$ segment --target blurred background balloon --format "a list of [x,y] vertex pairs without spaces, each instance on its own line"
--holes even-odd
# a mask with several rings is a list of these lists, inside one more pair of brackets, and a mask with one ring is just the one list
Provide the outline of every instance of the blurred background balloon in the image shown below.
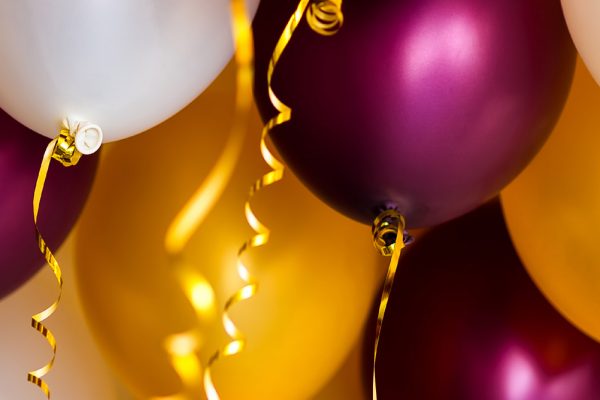
[[[232,117],[234,74],[230,68],[204,95],[175,117],[146,134],[110,147],[95,185],[89,209],[82,221],[77,240],[77,271],[79,290],[87,317],[103,353],[136,394],[142,397],[175,394],[182,388],[163,347],[166,337],[195,327],[195,314],[184,296],[163,249],[164,237],[168,224],[205,177],[222,150]],[[342,363],[358,337],[384,270],[372,245],[369,230],[327,209],[289,173],[285,180],[260,192],[252,202],[256,213],[272,231],[270,243],[247,253],[247,265],[260,284],[258,296],[233,307],[231,315],[249,341],[243,354],[220,362],[213,369],[214,381],[223,399],[307,399],[327,382]],[[204,364],[212,353],[226,342],[219,315],[226,299],[242,285],[235,268],[237,250],[252,233],[243,216],[243,209],[250,185],[268,169],[260,157],[258,143],[261,124],[255,111],[248,122],[252,138],[248,139],[232,181],[215,209],[211,212],[183,254],[212,285],[202,291],[205,310],[202,320],[200,357]]]
[[[494,202],[466,216],[433,229],[410,247],[400,262],[395,288],[390,300],[382,334],[378,357],[377,376],[380,399],[501,400],[595,400],[600,392],[600,346],[567,322],[544,298],[527,275],[512,245],[504,224],[499,204]],[[371,372],[372,339],[365,343],[365,369]]]
[[[355,345],[341,367],[335,373],[328,383],[327,382],[311,400],[366,400],[371,399],[365,393],[365,380],[363,379],[364,367],[363,356],[362,352],[363,340],[359,340]],[[124,390],[123,387],[118,387],[118,395],[116,400],[134,400],[134,396],[130,393]]]
[[[0,110],[0,299],[27,281],[44,263],[44,259],[39,250],[34,231],[32,203],[34,189],[44,152],[49,140],[28,129]],[[54,161],[49,172],[42,199],[39,224],[42,234],[53,251],[58,249],[74,225],[84,205],[93,181],[97,165],[98,156],[87,156],[82,158],[78,166],[66,168]]]
[[[73,250],[72,241],[68,240],[60,251],[56,253],[61,265],[65,279],[59,310],[46,322],[57,338],[59,350],[55,364],[47,379],[53,399],[70,400],[124,400],[126,395],[103,360],[84,321],[73,277]],[[48,361],[50,351],[45,340],[30,327],[30,316],[43,309],[55,299],[56,293],[55,279],[49,268],[40,273],[17,291],[0,301],[0,378],[1,398],[9,400],[38,399],[44,398],[38,388],[27,381],[26,372],[42,365]],[[40,139],[39,135],[33,134]]]
[[[0,107],[29,128],[49,137],[56,136],[61,120],[68,117],[81,121],[90,121],[103,129],[106,142],[125,138],[151,128],[179,111],[196,97],[216,78],[233,54],[230,2],[220,0],[181,0],[165,2],[161,0],[142,0],[82,2],[78,0],[54,0],[50,2],[23,0],[18,2],[0,0],[0,57],[3,61],[0,71]],[[258,4],[258,0],[247,0],[252,16]]]
[[580,54],[583,59],[598,83],[600,84],[600,42],[598,39],[600,36],[600,26],[597,24],[600,19],[600,3],[596,0],[562,0],[562,5],[564,12],[565,18],[574,42]]
[[[357,343],[342,366],[328,383],[320,390],[318,394],[311,398],[314,400],[370,400],[370,397],[365,395],[365,381],[363,378],[363,367],[364,363],[363,359],[362,348],[363,339]],[[370,333],[373,326],[366,326]]]
[[550,140],[528,168],[502,194],[502,202],[510,233],[517,250],[533,279],[550,301],[572,322],[594,338],[600,341],[600,319],[597,314],[600,309],[600,247],[597,242],[600,235],[600,114],[600,90],[583,64],[579,61],[572,90],[563,114]]
[[[369,400],[370,398],[365,393],[365,380],[363,379],[364,365],[362,351],[362,345],[363,341],[359,340],[355,345],[341,367],[335,373],[329,382],[325,384],[311,400]],[[134,400],[134,396],[119,387],[117,400]]]
[[[273,76],[273,88],[278,97],[292,108],[292,120],[273,130],[272,139],[284,159],[304,183],[328,204],[350,217],[370,224],[383,207],[396,206],[405,216],[409,227],[434,225],[465,212],[493,196],[529,162],[551,131],[562,109],[572,78],[575,54],[562,14],[559,0],[404,0],[345,0],[343,4],[344,24],[338,33],[330,37],[318,35],[303,21],[283,54]],[[266,70],[276,41],[297,4],[295,0],[262,0],[254,24],[256,55],[255,96],[264,120],[275,115],[267,93]]]

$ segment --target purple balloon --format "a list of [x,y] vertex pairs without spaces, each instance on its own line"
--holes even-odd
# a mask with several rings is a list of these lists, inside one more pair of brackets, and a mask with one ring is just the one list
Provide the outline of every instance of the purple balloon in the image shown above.
[[[378,355],[377,376],[379,399],[464,400],[592,400],[600,398],[600,345],[576,329],[555,310],[536,287],[525,271],[510,241],[499,204],[495,202],[461,218],[433,229],[410,246],[401,260],[384,322]],[[372,337],[364,345],[365,375],[371,374],[373,345]],[[370,390],[370,376],[365,385]]]
[[[37,246],[34,227],[32,205],[35,184],[48,139],[28,129],[0,110],[0,300],[27,281],[45,262]],[[70,232],[82,209],[91,188],[98,162],[98,155],[83,157],[77,166],[67,168],[54,161],[51,164],[40,207],[39,225],[41,233],[52,250],[56,251]]]
[[[281,156],[302,181],[324,201],[339,211],[359,221],[370,224],[382,208],[396,207],[404,214],[409,227],[430,226],[458,216],[491,198],[525,166],[539,149],[552,129],[563,107],[574,71],[575,53],[563,17],[559,0],[343,0],[344,25],[335,36],[325,37],[311,31],[306,22],[302,22],[276,68],[273,83],[275,94],[292,108],[292,120],[274,129],[271,137]],[[254,24],[256,51],[255,96],[264,120],[276,115],[268,98],[266,78],[267,65],[278,37],[296,5],[297,0],[262,0]]]

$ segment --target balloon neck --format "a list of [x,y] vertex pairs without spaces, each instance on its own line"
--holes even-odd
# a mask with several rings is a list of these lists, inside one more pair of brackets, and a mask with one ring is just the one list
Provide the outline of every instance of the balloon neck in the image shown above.
[[393,209],[387,209],[380,213],[375,219],[372,226],[373,241],[374,245],[383,256],[391,256],[398,241],[398,234],[402,232],[402,240],[404,244],[408,244],[412,242],[413,238],[405,229],[406,226],[405,219],[398,210],[391,208]]
[[95,153],[101,146],[103,139],[103,134],[102,130],[98,125],[85,121],[78,121],[67,117],[63,122],[63,127],[61,130],[61,135],[63,132],[74,139],[73,142],[75,147],[78,152],[84,155],[89,155]]

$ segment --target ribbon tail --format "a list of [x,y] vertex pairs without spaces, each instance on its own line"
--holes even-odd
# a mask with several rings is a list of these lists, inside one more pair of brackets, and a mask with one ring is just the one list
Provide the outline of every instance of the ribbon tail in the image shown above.
[[398,265],[404,244],[402,241],[403,233],[399,230],[397,233],[398,241],[394,244],[394,248],[388,268],[380,301],[378,311],[374,346],[373,369],[372,385],[373,389],[373,400],[377,400],[376,371],[376,366],[377,356],[381,332],[389,298],[391,294]]
[[50,398],[51,390],[43,378],[51,369],[55,361],[57,349],[57,342],[53,333],[42,323],[53,314],[58,307],[62,294],[63,281],[61,268],[52,251],[45,241],[38,227],[38,215],[44,187],[52,158],[54,158],[66,166],[76,165],[81,155],[74,147],[74,138],[62,130],[60,135],[49,143],[45,151],[39,171],[35,186],[33,200],[33,217],[37,242],[39,249],[48,265],[52,271],[57,282],[59,291],[55,301],[49,307],[31,317],[31,326],[45,338],[52,350],[52,357],[45,366],[27,373],[27,380],[40,388],[49,400]]

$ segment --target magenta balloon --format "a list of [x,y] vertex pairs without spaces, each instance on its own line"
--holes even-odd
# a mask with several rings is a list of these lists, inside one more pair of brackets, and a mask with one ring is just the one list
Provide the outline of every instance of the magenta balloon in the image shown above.
[[[492,197],[525,166],[541,146],[557,120],[569,90],[574,68],[575,52],[563,19],[560,0],[343,0],[344,26],[335,36],[326,37],[315,34],[303,21],[283,55],[274,75],[273,90],[293,110],[292,121],[274,129],[272,139],[282,157],[308,187],[339,212],[369,224],[383,207],[395,206],[404,214],[410,227],[430,226],[460,215]],[[255,93],[262,116],[266,119],[276,114],[267,97],[266,75],[267,65],[277,39],[298,0],[262,0],[254,23],[255,41],[257,51]]]
[[[378,356],[377,377],[380,400],[403,399],[440,400],[591,400],[600,398],[600,345],[573,327],[547,301],[528,276],[512,246],[498,203],[493,203],[459,219],[435,228],[411,245],[401,261],[384,323]],[[365,370],[371,371],[373,341],[365,343]]]
[[[24,283],[44,264],[44,260],[37,246],[34,230],[32,205],[35,183],[48,139],[24,127],[0,109],[0,299]],[[72,228],[83,207],[93,181],[98,161],[98,155],[83,157],[77,166],[66,168],[56,162],[52,162],[41,203],[39,224],[42,234],[53,251],[57,250]]]

